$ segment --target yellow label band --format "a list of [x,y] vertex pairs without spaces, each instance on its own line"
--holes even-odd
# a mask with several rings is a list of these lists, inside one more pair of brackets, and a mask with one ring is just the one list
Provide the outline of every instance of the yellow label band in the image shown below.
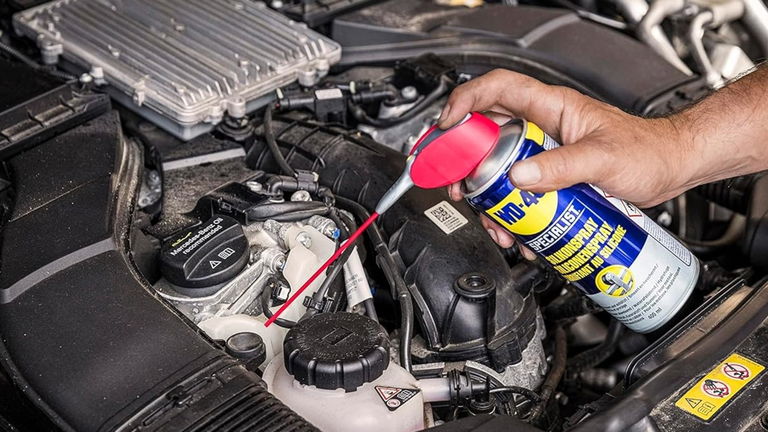
[[538,126],[531,122],[527,122],[527,128],[525,138],[529,139],[540,145],[544,145],[544,132]]
[[733,353],[726,360],[708,373],[681,397],[674,405],[679,408],[703,420],[709,420],[740,391],[765,370],[765,367],[741,355]]
[[531,235],[541,232],[553,221],[557,209],[558,195],[556,191],[542,194],[532,193],[515,188],[508,195],[492,208],[485,210],[487,214],[512,233],[526,235]]

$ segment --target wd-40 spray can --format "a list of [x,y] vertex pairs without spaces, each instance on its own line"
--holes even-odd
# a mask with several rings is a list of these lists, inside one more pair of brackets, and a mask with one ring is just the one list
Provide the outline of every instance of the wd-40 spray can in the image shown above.
[[668,322],[685,303],[698,279],[699,262],[688,249],[633,205],[610,196],[593,186],[584,183],[549,193],[533,193],[518,189],[509,181],[508,174],[511,164],[560,145],[534,124],[523,120],[514,120],[501,127],[500,137],[494,149],[465,181],[467,191],[466,198],[475,209],[486,215],[510,232],[523,244],[544,259],[569,281],[605,310],[632,330],[643,333],[653,331]]

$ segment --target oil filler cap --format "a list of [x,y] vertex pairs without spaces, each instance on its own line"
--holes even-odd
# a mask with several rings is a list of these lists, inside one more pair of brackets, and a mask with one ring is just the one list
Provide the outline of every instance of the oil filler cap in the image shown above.
[[385,330],[379,324],[365,316],[344,312],[318,314],[300,322],[288,332],[284,342],[284,359],[287,371],[301,384],[312,385],[322,389],[334,390],[340,388],[352,392],[365,383],[373,381],[382,375],[389,364],[390,343]]
[[211,219],[201,224],[183,231],[165,242],[161,251],[161,273],[171,283],[184,288],[209,288],[228,281],[238,274],[246,266],[249,254],[248,243],[241,225],[233,218],[221,215],[214,215]]

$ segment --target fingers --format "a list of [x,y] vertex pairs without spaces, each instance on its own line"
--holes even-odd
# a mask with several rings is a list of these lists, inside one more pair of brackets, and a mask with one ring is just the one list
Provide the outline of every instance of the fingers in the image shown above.
[[492,71],[482,76],[474,79],[457,87],[451,94],[442,112],[438,123],[441,128],[447,128],[455,124],[471,111],[485,111],[490,109],[496,105],[498,100],[498,92],[504,84],[504,75],[497,71]]
[[534,192],[547,192],[571,186],[580,183],[593,183],[606,176],[606,172],[611,170],[609,158],[598,148],[587,143],[575,143],[574,145],[564,146],[541,153],[533,157],[514,163],[509,173],[510,179],[514,185],[523,190]]
[[508,248],[513,246],[515,242],[514,237],[508,232],[493,222],[485,216],[481,216],[480,219],[483,226],[494,241],[500,246],[504,248]]
[[[516,242],[515,238],[508,232],[494,223],[488,218],[484,216],[480,216],[481,223],[487,231],[489,235],[500,247],[509,248],[513,246]],[[519,250],[525,259],[532,261],[538,257],[531,250],[518,243]]]
[[491,111],[484,111],[483,114],[495,123],[500,126],[501,126],[509,122],[512,117],[507,114],[499,113]]
[[498,69],[460,85],[454,90],[448,100],[440,117],[439,124],[440,128],[446,128],[455,124],[471,111],[484,111],[491,110],[497,113],[528,119],[538,124],[546,130],[556,133],[559,127],[558,123],[564,104],[564,99],[571,95],[561,87],[547,85],[533,78],[511,71]]
[[459,201],[463,199],[464,195],[462,188],[462,182],[458,182],[448,186],[448,193],[450,198],[454,201]]

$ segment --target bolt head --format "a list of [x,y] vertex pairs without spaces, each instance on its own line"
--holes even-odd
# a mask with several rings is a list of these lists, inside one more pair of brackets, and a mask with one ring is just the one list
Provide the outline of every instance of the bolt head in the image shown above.
[[250,190],[255,193],[259,193],[263,191],[264,187],[260,182],[252,180],[246,182],[246,187]]
[[310,248],[312,244],[312,238],[307,232],[303,231],[297,235],[296,240],[302,245],[307,248]]
[[411,100],[415,100],[418,96],[418,90],[413,86],[407,86],[401,89],[401,96],[405,99],[410,101]]

